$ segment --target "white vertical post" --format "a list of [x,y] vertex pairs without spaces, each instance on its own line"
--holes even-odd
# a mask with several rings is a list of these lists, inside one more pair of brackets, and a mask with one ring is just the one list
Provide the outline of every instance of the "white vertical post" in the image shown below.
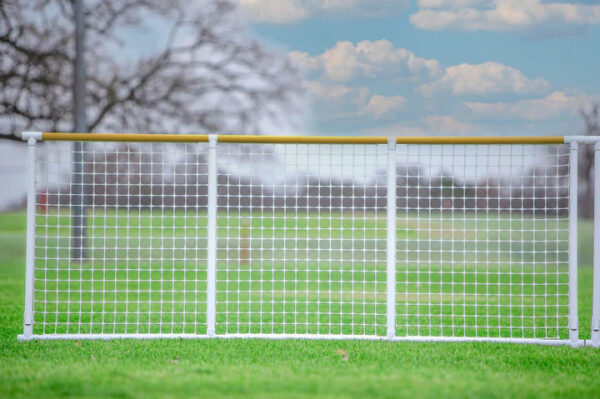
[[577,291],[578,285],[577,281],[578,265],[578,236],[577,232],[578,214],[578,144],[575,140],[570,143],[569,170],[570,174],[569,189],[569,327],[569,338],[572,346],[579,346],[578,333],[578,298]]
[[35,225],[36,195],[36,146],[37,140],[33,137],[28,137],[28,164],[27,187],[27,221],[26,244],[26,268],[24,324],[23,339],[30,339],[33,334],[33,309],[34,287]]
[[600,142],[594,143],[594,244],[593,267],[593,292],[591,338],[592,346],[596,347],[600,347]]
[[207,284],[207,334],[210,338],[215,336],[216,314],[216,259],[217,255],[216,251],[217,229],[217,187],[218,181],[217,177],[218,173],[217,160],[217,147],[218,135],[210,134],[209,139],[208,164],[208,241],[207,245],[208,257]]
[[388,137],[388,144],[387,186],[387,235],[386,239],[387,245],[387,336],[390,340],[395,338],[396,328],[396,137]]

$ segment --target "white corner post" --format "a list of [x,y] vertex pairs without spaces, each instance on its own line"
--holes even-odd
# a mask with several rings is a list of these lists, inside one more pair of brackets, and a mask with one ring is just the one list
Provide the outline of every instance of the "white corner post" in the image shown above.
[[578,141],[570,141],[569,168],[569,250],[569,260],[568,264],[569,272],[568,271],[569,279],[569,326],[569,339],[571,346],[575,347],[580,345],[578,334],[578,284],[577,280],[578,274],[578,236],[577,232],[578,216]]
[[388,339],[393,340],[396,334],[396,137],[388,137],[388,145],[387,186],[387,235],[386,239],[387,247],[387,305],[387,335]]
[[217,149],[218,136],[212,133],[209,137],[208,164],[208,236],[207,250],[208,254],[207,287],[207,335],[214,338],[216,331],[216,282],[217,234],[217,186],[218,182]]
[[28,136],[27,140],[28,148],[27,196],[27,219],[26,242],[26,268],[24,324],[23,336],[19,338],[27,341],[33,337],[33,310],[34,288],[35,225],[36,195],[36,145],[37,141],[35,137]]
[[600,347],[600,140],[594,144],[594,240],[593,271],[593,296],[592,309],[591,342],[594,347]]

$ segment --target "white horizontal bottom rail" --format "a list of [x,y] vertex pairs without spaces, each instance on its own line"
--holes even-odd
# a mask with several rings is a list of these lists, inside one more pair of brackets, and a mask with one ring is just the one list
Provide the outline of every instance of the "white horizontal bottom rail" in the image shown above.
[[559,340],[524,338],[503,338],[471,337],[413,336],[389,338],[384,336],[360,335],[305,334],[239,334],[217,335],[213,336],[192,334],[49,334],[45,335],[33,335],[29,338],[19,334],[19,341],[52,340],[104,340],[135,339],[139,340],[150,339],[244,339],[257,339],[276,340],[293,339],[316,340],[344,340],[351,341],[355,340],[370,341],[415,342],[474,342],[497,343],[530,344],[535,344],[555,346],[564,345],[576,347],[591,346],[591,340],[578,340],[574,346],[572,341],[567,339]]

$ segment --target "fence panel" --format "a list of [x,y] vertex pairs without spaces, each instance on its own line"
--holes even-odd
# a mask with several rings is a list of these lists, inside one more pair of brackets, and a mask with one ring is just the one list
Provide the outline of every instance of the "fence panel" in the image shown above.
[[522,145],[398,145],[397,198],[397,267],[397,335],[401,337],[543,339],[568,339],[569,324],[569,158],[566,146]]
[[349,138],[67,134],[26,134],[30,139],[30,193],[25,328],[19,339],[225,337],[364,339],[523,342],[578,345],[576,267],[576,206],[571,199],[576,191],[577,144],[563,145],[563,138],[439,138]]
[[[182,334],[206,334],[207,238],[207,144],[121,143],[104,142],[86,143],[82,156],[81,186],[76,188],[71,143],[45,142],[37,158],[35,224],[33,290],[33,334],[42,336],[57,335]],[[83,221],[84,240],[74,240],[74,203],[82,203],[85,210]],[[83,253],[83,258],[77,256],[77,249]],[[81,247],[75,248],[73,242],[78,242]]]
[[385,216],[387,151],[385,145],[269,144],[222,144],[219,159],[217,302],[217,334],[276,334],[372,336],[386,334],[386,220]]

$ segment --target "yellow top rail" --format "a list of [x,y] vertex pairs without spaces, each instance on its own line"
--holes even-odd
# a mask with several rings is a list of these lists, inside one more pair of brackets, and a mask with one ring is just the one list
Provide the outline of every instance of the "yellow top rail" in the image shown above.
[[[209,142],[209,135],[171,134],[130,134],[108,133],[65,133],[45,132],[41,134],[41,140],[54,141],[107,141],[130,142],[165,142],[180,143]],[[218,135],[218,142],[235,143],[259,143],[282,144],[383,144],[387,143],[388,138],[384,136],[284,136],[250,135]],[[563,136],[532,136],[510,137],[471,137],[467,136],[451,137],[438,136],[408,137],[401,136],[396,138],[397,144],[562,144],[566,142]]]
[[490,137],[462,136],[454,137],[432,136],[428,136],[424,137],[397,137],[396,142],[399,144],[563,144],[565,141],[563,136],[532,136]]
[[109,133],[65,133],[43,132],[41,138],[45,141],[106,141],[129,142],[208,142],[208,135],[195,135],[161,134],[131,134]]

